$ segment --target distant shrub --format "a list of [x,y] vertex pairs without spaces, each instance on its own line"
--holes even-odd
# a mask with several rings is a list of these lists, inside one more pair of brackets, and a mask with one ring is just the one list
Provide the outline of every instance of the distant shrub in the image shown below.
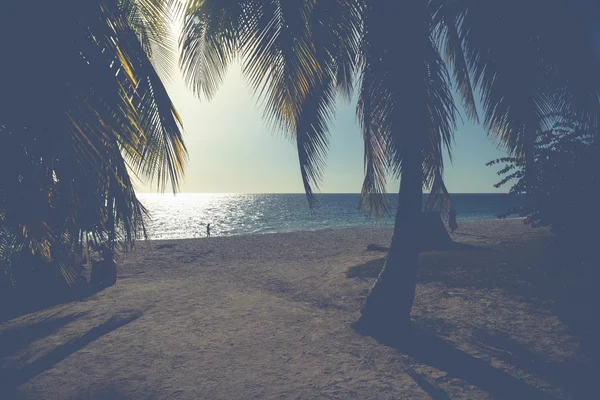
[[596,247],[600,238],[600,153],[598,147],[598,134],[573,118],[563,116],[558,118],[552,129],[540,133],[536,139],[534,147],[534,186],[528,190],[525,178],[524,158],[509,157],[490,161],[487,166],[501,164],[505,166],[497,173],[503,178],[493,186],[497,188],[512,183],[510,194],[527,194],[527,200],[524,206],[496,214],[500,218],[516,214],[526,217],[525,223],[535,226],[551,226],[552,230],[559,238],[562,256],[568,258],[571,264],[590,263],[598,259]]

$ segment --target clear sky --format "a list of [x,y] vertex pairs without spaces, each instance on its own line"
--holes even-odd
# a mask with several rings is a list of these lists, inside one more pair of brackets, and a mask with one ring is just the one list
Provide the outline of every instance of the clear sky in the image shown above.
[[[294,144],[280,132],[272,132],[262,119],[262,113],[242,76],[240,66],[235,64],[231,69],[222,87],[212,100],[199,100],[186,87],[181,77],[175,77],[168,85],[171,96],[184,121],[185,141],[189,154],[189,160],[180,192],[231,193],[303,193],[303,188]],[[492,185],[499,180],[494,167],[486,167],[485,162],[504,156],[487,137],[482,127],[473,125],[465,118],[456,131],[452,163],[446,160],[445,180],[449,191],[455,193],[502,192],[502,189],[494,189]],[[320,188],[321,193],[360,193],[363,176],[363,145],[361,133],[355,115],[355,103],[347,104],[340,99],[336,119],[331,128],[330,148],[327,165]],[[156,192],[156,188],[140,182],[137,186],[139,192]],[[398,191],[398,181],[390,181],[387,188],[392,193]]]
[[[262,119],[262,113],[241,75],[241,70],[238,64],[232,67],[219,92],[211,101],[200,101],[186,87],[181,76],[175,77],[168,84],[169,92],[184,121],[185,141],[189,154],[189,160],[181,187],[181,192],[228,193],[303,193],[303,188],[294,144],[280,133],[270,131]],[[465,117],[456,129],[452,163],[446,158],[445,181],[450,193],[490,193],[506,191],[506,187],[495,189],[492,185],[499,180],[496,167],[486,167],[485,163],[493,159],[505,156],[486,135],[483,127],[470,122]],[[331,128],[331,135],[329,156],[320,191],[324,193],[360,193],[363,176],[363,145],[360,131],[355,115],[355,102],[348,104],[339,100],[337,116]],[[589,0],[576,0],[575,4],[579,5],[586,24],[595,31],[600,55],[600,2]],[[140,192],[156,192],[156,187],[139,182],[136,186]],[[388,192],[398,192],[398,181],[388,181]]]

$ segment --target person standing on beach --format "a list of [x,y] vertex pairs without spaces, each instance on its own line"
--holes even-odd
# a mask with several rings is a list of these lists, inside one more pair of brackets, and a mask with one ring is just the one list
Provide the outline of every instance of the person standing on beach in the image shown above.
[[210,223],[208,223],[206,227],[207,237],[210,237]]

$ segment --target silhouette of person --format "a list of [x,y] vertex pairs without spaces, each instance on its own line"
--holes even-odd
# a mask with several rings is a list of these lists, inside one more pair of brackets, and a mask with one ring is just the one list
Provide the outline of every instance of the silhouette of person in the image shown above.
[[208,237],[210,237],[210,229],[211,231],[210,225],[212,224],[208,223],[206,228],[207,236]]
[[456,219],[456,215],[457,215],[454,209],[452,209],[449,211],[448,218],[448,224],[451,231],[452,234],[458,227],[458,225]]

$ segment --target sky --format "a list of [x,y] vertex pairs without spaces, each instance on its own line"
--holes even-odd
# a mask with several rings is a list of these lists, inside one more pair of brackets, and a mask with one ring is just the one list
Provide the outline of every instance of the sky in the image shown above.
[[[295,146],[292,141],[281,132],[275,132],[262,120],[262,111],[242,75],[240,65],[233,65],[219,91],[210,101],[204,99],[200,100],[187,88],[181,76],[172,77],[167,83],[169,93],[184,122],[184,139],[189,156],[184,178],[180,187],[180,192],[216,193],[304,193]],[[484,166],[486,162],[505,155],[487,137],[483,128],[463,119],[456,130],[452,164],[446,157],[445,181],[449,191],[455,193],[484,193],[503,192],[491,186],[499,180],[496,174],[497,168]],[[339,99],[337,115],[330,128],[330,145],[326,168],[319,188],[321,193],[359,193],[364,175],[363,160],[363,141],[355,113],[356,100],[349,102]],[[157,192],[156,185],[151,185],[146,182],[137,182],[137,192]],[[390,179],[387,186],[390,193],[397,193],[399,181]]]
[[[243,78],[240,65],[233,65],[216,96],[209,101],[198,99],[186,86],[181,75],[172,77],[167,82],[168,91],[184,122],[184,138],[189,157],[180,192],[224,193],[304,193],[295,146],[291,140],[280,132],[272,132],[262,118],[262,111]],[[487,161],[506,156],[487,136],[483,127],[473,123],[463,116],[455,132],[451,163],[446,154],[444,179],[450,193],[499,193],[508,190],[508,185],[497,189],[492,186],[500,180],[497,174],[498,166],[486,167]],[[319,188],[322,193],[359,193],[364,175],[362,135],[355,114],[356,100],[349,103],[339,100],[336,117],[330,128],[330,145],[326,168]],[[600,55],[600,3],[589,0],[577,0],[586,24],[595,31]],[[138,192],[156,192],[158,187],[139,180],[136,185]],[[400,182],[389,179],[387,187],[389,193],[397,193]]]

